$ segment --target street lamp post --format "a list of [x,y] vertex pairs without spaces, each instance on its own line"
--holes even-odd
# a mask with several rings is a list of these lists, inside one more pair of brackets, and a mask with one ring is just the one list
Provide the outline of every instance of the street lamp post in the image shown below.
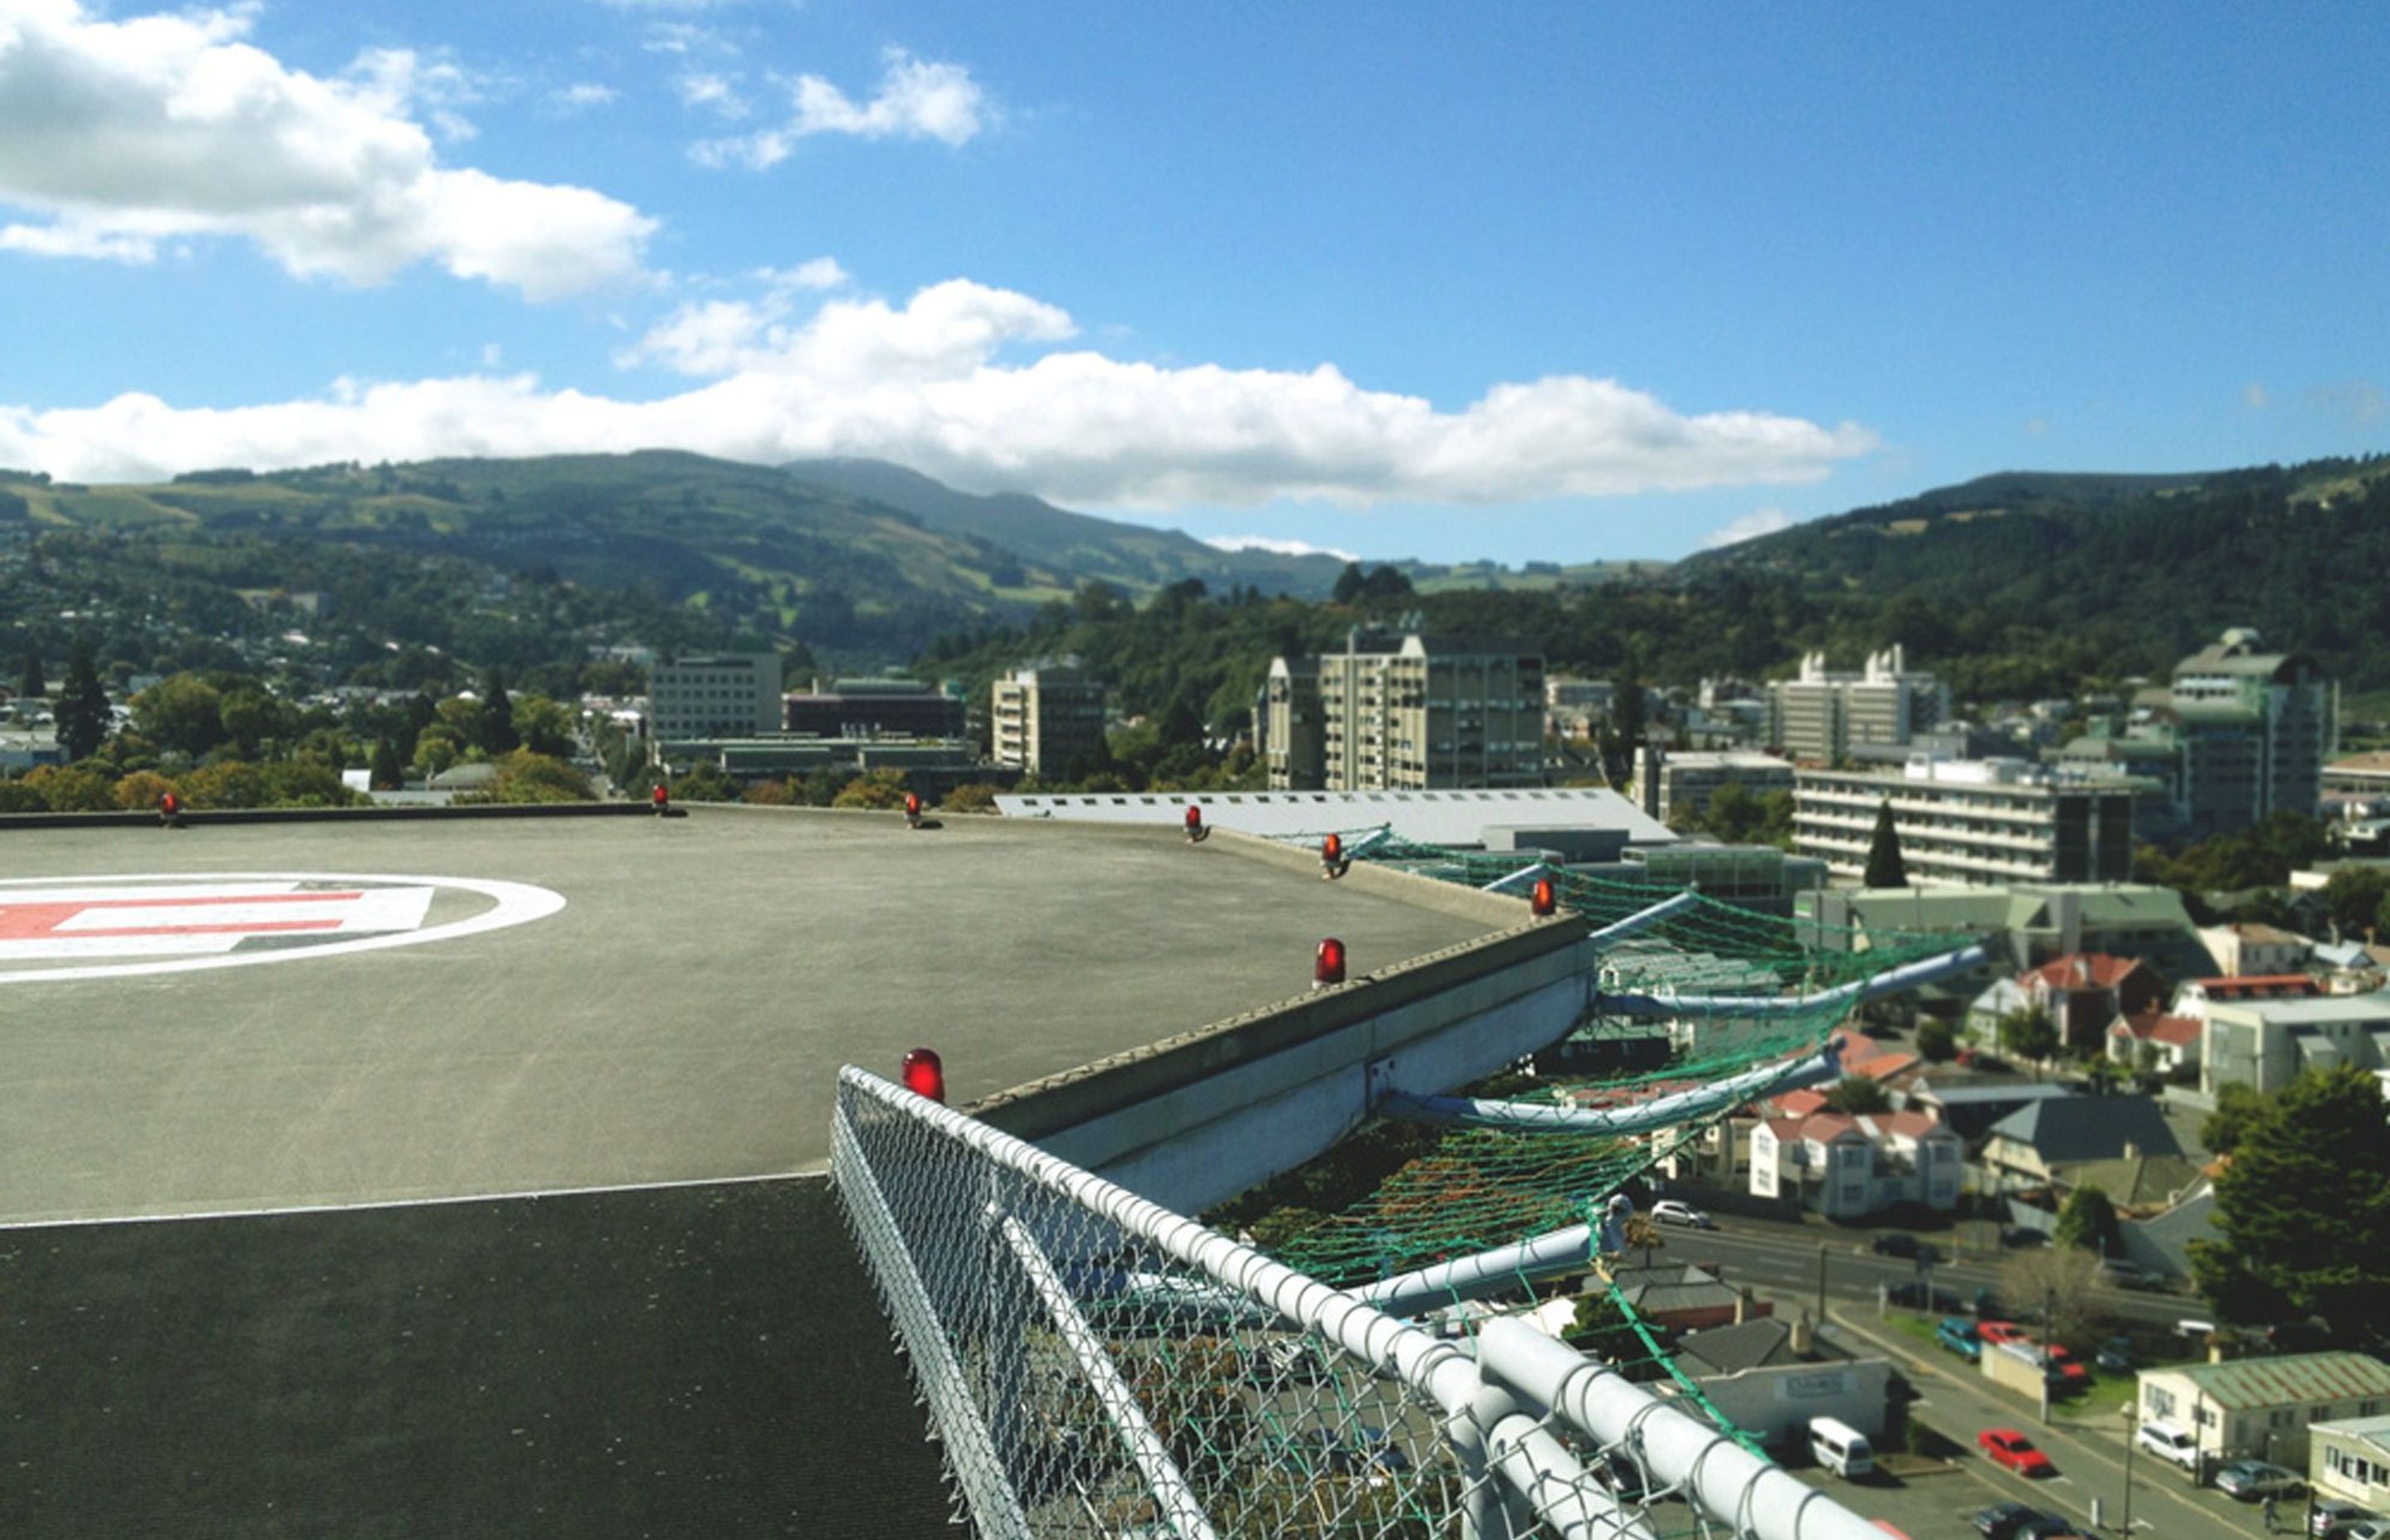
[[1827,1283],[1827,1262],[1830,1243],[1820,1241],[1818,1251],[1817,1318],[1822,1326],[1826,1318]]

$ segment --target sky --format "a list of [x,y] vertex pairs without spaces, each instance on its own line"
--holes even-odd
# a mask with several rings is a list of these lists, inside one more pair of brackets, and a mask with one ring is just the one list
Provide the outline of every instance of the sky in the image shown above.
[[177,10],[128,0],[0,0],[0,464],[85,481],[151,480],[191,469],[676,447],[761,464],[827,456],[882,456],[970,491],[1015,491],[1213,540],[1441,561],[1662,558],[2006,468],[2180,471],[2390,448],[2390,119],[2372,76],[2390,50],[2390,7],[2371,4],[1629,5],[936,5],[833,0],[278,0]]

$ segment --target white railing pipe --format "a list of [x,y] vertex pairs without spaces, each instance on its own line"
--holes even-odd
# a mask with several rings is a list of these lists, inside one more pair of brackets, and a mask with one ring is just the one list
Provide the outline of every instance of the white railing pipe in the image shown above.
[[1002,1236],[1080,1368],[1104,1413],[1145,1479],[1157,1508],[1178,1540],[1217,1540],[1217,1535],[1194,1492],[1139,1405],[1136,1394],[1112,1362],[1103,1339],[1092,1329],[1034,1237],[1017,1218],[1006,1216],[998,1222]]
[[1732,1533],[1756,1540],[1883,1540],[1882,1529],[1748,1449],[1715,1427],[1628,1380],[1613,1367],[1587,1357],[1518,1320],[1499,1318],[1484,1323],[1477,1340],[1480,1369],[1535,1406],[1548,1408],[1603,1449],[1623,1445],[1639,1450],[1645,1468],[1661,1485],[1681,1487],[1700,1510],[1733,1525]]
[[1559,1132],[1623,1137],[1705,1118],[1741,1103],[1838,1078],[1840,1072],[1840,1044],[1831,1044],[1821,1051],[1764,1065],[1729,1078],[1621,1108],[1591,1109],[1543,1103],[1389,1093],[1375,1110],[1407,1120],[1529,1132]]
[[1778,1016],[1846,1007],[1903,993],[1973,970],[1985,962],[1987,955],[1981,946],[1972,946],[1903,965],[1874,976],[1806,995],[1666,995],[1630,992],[1600,994],[1594,1006],[1598,1013],[1605,1016],[1664,1020],[1695,1016],[1709,1018]]

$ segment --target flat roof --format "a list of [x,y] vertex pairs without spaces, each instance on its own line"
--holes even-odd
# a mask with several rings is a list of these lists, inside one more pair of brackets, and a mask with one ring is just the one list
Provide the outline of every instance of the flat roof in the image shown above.
[[[0,1222],[233,1212],[736,1178],[801,1169],[826,1157],[835,1070],[851,1061],[888,1073],[918,1045],[938,1049],[957,1104],[1305,993],[1317,940],[1343,938],[1356,976],[1489,933],[1493,921],[1253,858],[1224,839],[1193,846],[1169,833],[959,816],[916,833],[897,815],[696,806],[688,816],[9,830],[0,897],[0,999],[8,1009],[10,1073],[1,1081]],[[562,905],[515,925],[474,930],[523,892],[553,894]]]
[[1596,788],[1499,788],[1366,791],[1286,790],[1237,792],[1150,793],[998,794],[996,804],[1007,817],[1039,820],[1181,825],[1188,805],[1199,806],[1207,824],[1266,838],[1291,838],[1391,826],[1396,836],[1419,843],[1455,846],[1482,845],[1488,828],[1620,830],[1636,844],[1676,844],[1683,838],[1615,791]]

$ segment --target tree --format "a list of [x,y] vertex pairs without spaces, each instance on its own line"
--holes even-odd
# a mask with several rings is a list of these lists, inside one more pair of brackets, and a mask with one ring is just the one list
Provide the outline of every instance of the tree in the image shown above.
[[2053,1242],[2060,1246],[2087,1250],[2105,1258],[2121,1252],[2121,1232],[2114,1208],[2103,1189],[2093,1183],[2075,1188],[2061,1209],[2053,1231]]
[[969,813],[992,814],[996,811],[996,798],[998,793],[996,787],[983,783],[970,783],[955,788],[940,802],[941,811],[958,814]]
[[2302,1075],[2271,1099],[2249,1124],[2216,1186],[2215,1225],[2221,1238],[2191,1242],[2193,1276],[2203,1292],[2228,1318],[2245,1319],[2276,1307],[2323,1318],[2341,1342],[2375,1349],[2390,1341],[2390,1110],[2371,1072],[2347,1064]]
[[458,802],[533,803],[592,802],[597,796],[583,774],[560,760],[518,749],[496,760],[497,777],[486,791],[457,797]]
[[512,724],[520,747],[539,755],[561,759],[571,757],[578,742],[578,725],[572,711],[542,694],[527,693],[516,699],[512,708]]
[[1999,1292],[2011,1310],[2026,1315],[2049,1314],[2043,1324],[2047,1335],[2078,1353],[2088,1347],[2104,1313],[2093,1291],[2098,1261],[2086,1251],[2065,1247],[2022,1251],[2003,1265]]
[[1891,1110],[1891,1099],[1883,1085],[1870,1076],[1854,1073],[1844,1075],[1826,1096],[1826,1104],[1838,1111],[1852,1114],[1871,1114]]
[[839,793],[831,805],[839,808],[892,809],[902,805],[906,793],[905,774],[901,770],[881,769],[872,771],[850,782]]
[[27,699],[47,699],[48,692],[43,668],[43,660],[38,647],[29,647],[24,656],[19,673],[19,696]]
[[173,674],[139,693],[130,701],[133,727],[164,752],[197,759],[225,742],[224,697],[218,689],[198,674],[186,672]]
[[481,712],[481,725],[478,745],[494,757],[510,753],[523,745],[515,725],[513,705],[508,695],[501,672],[494,668],[487,674]]
[[79,635],[73,646],[62,691],[52,706],[58,738],[71,761],[82,761],[96,753],[108,738],[111,720],[109,699],[99,677],[89,639]]
[[1870,889],[1899,888],[1908,886],[1905,862],[1889,799],[1881,800],[1864,869],[1863,886]]
[[1947,1062],[1956,1058],[1958,1050],[1955,1032],[1947,1022],[1936,1018],[1928,1018],[1919,1023],[1915,1036],[1915,1044],[1920,1056],[1932,1062]]
[[394,743],[387,737],[377,739],[369,772],[369,784],[373,789],[392,790],[400,789],[404,783],[403,772]]
[[2390,902],[2390,872],[2377,867],[2351,866],[2334,872],[2322,890],[2321,896],[2334,928],[2344,939],[2360,936],[2374,926],[2386,902]]
[[2217,1087],[2214,1109],[2203,1122],[2200,1136],[2203,1146],[2214,1156],[2232,1153],[2266,1109],[2268,1098],[2250,1084],[2230,1081]]
[[1371,570],[1362,583],[1361,594],[1363,597],[1373,599],[1395,598],[1410,596],[1414,591],[1410,579],[1399,570],[1390,565],[1381,564]]
[[1348,562],[1337,579],[1331,590],[1331,600],[1340,605],[1352,605],[1362,596],[1366,584],[1366,579],[1358,562]]
[[1999,1019],[1998,1029],[1999,1042],[2005,1050],[2020,1058],[2031,1060],[2046,1060],[2055,1054],[2061,1043],[2057,1027],[2046,1010],[2038,1006],[2025,1006],[2008,1012]]

